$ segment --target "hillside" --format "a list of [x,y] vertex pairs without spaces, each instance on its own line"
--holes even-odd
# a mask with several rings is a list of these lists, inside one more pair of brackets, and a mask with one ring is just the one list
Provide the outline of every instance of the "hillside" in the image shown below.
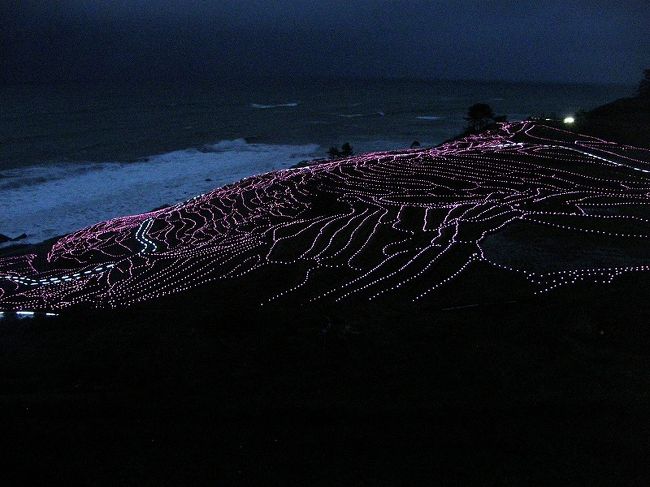
[[650,98],[639,96],[619,99],[591,110],[578,119],[576,129],[584,133],[595,134],[621,143],[650,148]]
[[109,221],[0,259],[0,406],[4,476],[20,485],[58,481],[71,485],[288,485],[400,485],[645,485],[650,350],[650,301],[646,298],[650,282],[650,151],[528,123],[501,125],[500,129],[433,148],[377,153],[251,177],[169,208]]
[[[650,152],[528,123],[502,125],[500,129],[433,148],[371,154],[248,178],[174,206],[149,213],[102,222],[59,239],[45,252],[0,259],[0,306],[3,310],[60,312],[73,308],[122,308],[144,303],[155,307],[160,299],[210,287],[217,294],[248,287],[244,306],[331,304],[390,299],[412,302],[435,298],[451,281],[464,275],[465,281],[486,270],[508,271],[510,279],[518,280],[517,293],[534,294],[567,287],[578,282],[611,282],[624,274],[648,271],[650,224],[647,202],[650,185]],[[483,299],[481,293],[462,297],[469,302]],[[236,296],[219,303],[210,300],[210,305],[228,306]]]

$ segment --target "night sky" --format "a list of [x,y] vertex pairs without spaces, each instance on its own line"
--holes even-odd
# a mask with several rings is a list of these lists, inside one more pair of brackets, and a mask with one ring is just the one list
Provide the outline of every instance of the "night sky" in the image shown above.
[[398,0],[71,0],[5,0],[0,3],[0,81],[7,83],[94,80],[186,79],[268,77],[411,77],[415,78],[636,83],[643,69],[650,66],[650,2],[643,0],[450,1]]

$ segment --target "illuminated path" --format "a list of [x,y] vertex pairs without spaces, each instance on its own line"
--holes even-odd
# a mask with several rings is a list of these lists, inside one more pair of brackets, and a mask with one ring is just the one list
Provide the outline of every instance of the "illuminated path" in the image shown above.
[[[207,285],[225,287],[236,281],[264,279],[250,298],[258,305],[375,300],[397,295],[409,301],[425,299],[480,262],[518,274],[529,283],[533,292],[546,292],[581,282],[610,283],[623,273],[650,272],[650,209],[650,152],[529,123],[503,124],[499,130],[434,148],[368,154],[339,161],[250,177],[169,208],[100,223],[59,239],[44,256],[30,255],[0,259],[0,311],[57,311],[77,305],[118,308]],[[492,241],[517,226],[566,235],[606,256],[616,250],[622,256],[603,265],[533,262],[525,257],[527,249],[510,248],[506,257]],[[635,258],[625,259],[630,248]]]

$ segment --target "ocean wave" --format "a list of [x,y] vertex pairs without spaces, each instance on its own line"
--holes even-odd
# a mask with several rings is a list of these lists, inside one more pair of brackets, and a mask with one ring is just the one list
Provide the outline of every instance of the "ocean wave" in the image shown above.
[[275,104],[264,104],[252,103],[249,105],[253,108],[262,109],[266,109],[282,107],[295,107],[299,105],[299,102],[287,102],[289,103]]
[[0,191],[5,191],[22,187],[36,185],[76,175],[80,175],[97,170],[101,169],[101,164],[93,163],[55,163],[44,166],[32,166],[9,169],[4,171],[0,178]]
[[248,150],[252,147],[256,146],[256,144],[249,144],[245,138],[237,138],[239,139],[227,140],[223,140],[213,144],[206,144],[200,149],[205,152],[212,152],[239,151],[244,151]]
[[416,119],[425,120],[441,120],[445,118],[446,117],[430,115],[425,115],[423,116],[417,116]]
[[33,243],[82,228],[93,223],[122,215],[145,212],[164,204],[174,204],[196,195],[252,175],[289,167],[303,160],[318,157],[320,148],[317,144],[295,145],[253,144],[240,139],[222,141],[205,147],[182,150],[152,156],[140,162],[66,163],[4,170],[1,181],[3,210],[0,214],[0,233],[11,235],[27,234],[28,238],[20,242]]
[[374,116],[385,116],[385,112],[381,111],[375,111],[377,112],[365,113],[343,114],[336,114],[337,116],[347,118],[369,117]]

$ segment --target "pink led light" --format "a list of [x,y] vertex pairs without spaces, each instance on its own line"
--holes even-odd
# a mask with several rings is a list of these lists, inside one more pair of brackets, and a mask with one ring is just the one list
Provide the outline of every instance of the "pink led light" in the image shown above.
[[616,267],[577,268],[536,272],[529,268],[515,268],[485,255],[483,240],[516,222],[551,228],[600,243],[609,238],[624,241],[650,240],[650,221],[638,212],[650,203],[650,152],[527,122],[503,125],[497,130],[433,148],[367,154],[342,160],[250,177],[172,207],[145,214],[124,217],[97,224],[59,239],[42,259],[32,255],[0,259],[0,311],[59,310],[86,303],[98,308],[125,307],[208,284],[226,286],[232,280],[253,279],[261,268],[277,268],[277,281],[261,287],[253,299],[262,306],[282,300],[343,302],[352,299],[378,299],[398,293],[413,301],[425,298],[481,261],[524,276],[540,293],[580,282],[610,283],[624,273],[650,271],[650,264],[629,263]]

